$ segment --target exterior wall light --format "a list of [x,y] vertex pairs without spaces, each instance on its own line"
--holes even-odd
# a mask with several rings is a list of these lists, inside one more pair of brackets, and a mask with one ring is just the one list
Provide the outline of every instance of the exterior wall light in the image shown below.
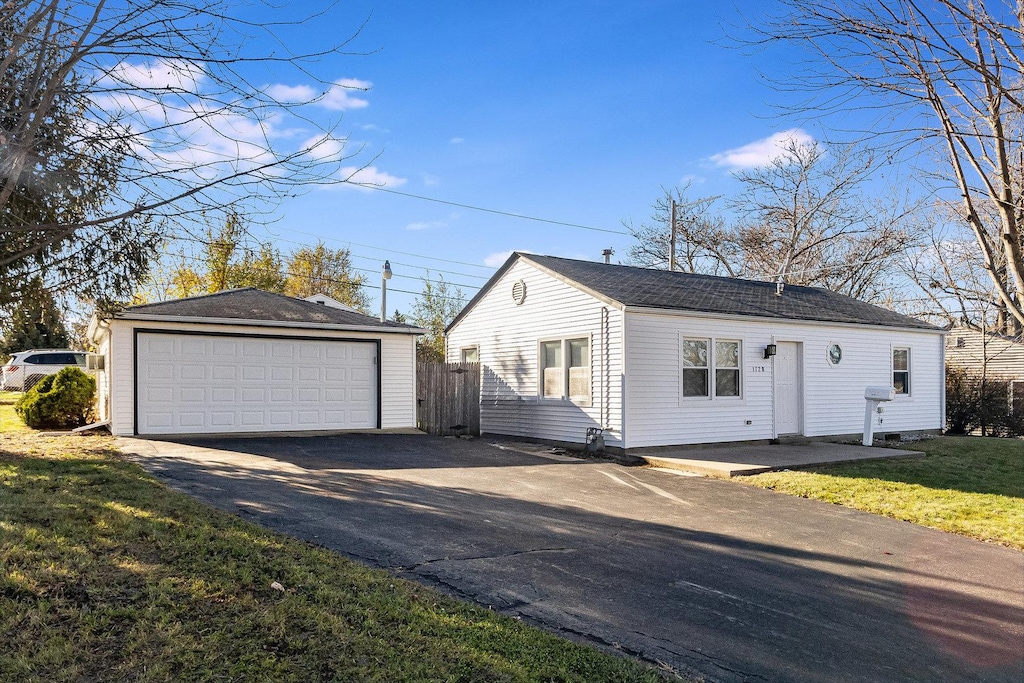
[[775,356],[777,352],[777,348],[776,344],[767,344],[764,350],[764,358],[767,359],[771,358]]

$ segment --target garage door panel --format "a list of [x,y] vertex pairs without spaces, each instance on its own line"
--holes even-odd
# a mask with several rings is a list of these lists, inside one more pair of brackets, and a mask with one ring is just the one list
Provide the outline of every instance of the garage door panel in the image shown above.
[[219,412],[213,411],[210,415],[212,427],[233,427],[236,423],[236,416],[234,412]]
[[263,366],[246,365],[241,367],[241,379],[251,381],[265,381],[267,374],[267,368]]
[[181,351],[182,355],[205,356],[208,354],[208,345],[206,340],[198,338],[186,338],[181,341]]
[[213,339],[211,343],[212,349],[212,355],[217,356],[224,356],[233,357],[237,356],[237,344],[234,340],[226,339]]
[[245,357],[265,357],[267,352],[267,344],[263,342],[256,342],[246,341],[242,343],[242,355]]
[[232,381],[236,379],[238,369],[236,366],[218,365],[213,365],[211,368],[211,378],[218,380],[223,380]]
[[139,332],[137,348],[137,421],[139,434],[157,434],[371,428],[377,426],[377,398],[376,343],[325,340],[249,339],[226,339],[215,336]]
[[294,401],[295,391],[289,387],[273,387],[270,391],[270,401],[273,403],[293,403]]
[[294,378],[294,368],[286,366],[271,366],[270,379],[273,381],[286,381],[291,382]]
[[195,380],[205,380],[208,368],[203,365],[181,365],[179,371],[180,375],[179,378],[184,381]]
[[170,387],[153,387],[146,389],[145,394],[146,400],[152,404],[169,404],[174,402],[174,390]]
[[171,380],[174,376],[174,367],[166,364],[153,364],[146,367],[145,377],[154,380]]
[[221,403],[236,403],[238,391],[232,387],[213,387],[211,390],[211,402],[216,404]]
[[205,413],[201,412],[181,412],[179,415],[179,421],[182,427],[192,428],[205,426]]
[[180,401],[187,403],[201,403],[205,401],[206,397],[206,389],[201,387],[185,387],[180,390],[179,396]]

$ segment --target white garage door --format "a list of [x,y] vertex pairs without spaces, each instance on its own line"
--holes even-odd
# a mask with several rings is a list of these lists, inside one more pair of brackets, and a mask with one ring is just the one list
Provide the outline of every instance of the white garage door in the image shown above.
[[377,428],[378,395],[377,346],[376,342],[283,339],[277,338],[191,335],[138,332],[136,350],[136,432],[141,435],[290,431]]

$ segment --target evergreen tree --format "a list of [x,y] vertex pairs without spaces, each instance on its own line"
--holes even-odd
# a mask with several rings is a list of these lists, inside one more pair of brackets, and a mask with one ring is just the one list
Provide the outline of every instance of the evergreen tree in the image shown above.
[[0,341],[0,353],[9,354],[31,349],[44,348],[66,348],[69,342],[69,335],[61,313],[52,295],[44,286],[41,279],[37,277],[31,280],[23,290],[27,293],[17,304],[12,306],[12,314],[3,327],[3,337]]

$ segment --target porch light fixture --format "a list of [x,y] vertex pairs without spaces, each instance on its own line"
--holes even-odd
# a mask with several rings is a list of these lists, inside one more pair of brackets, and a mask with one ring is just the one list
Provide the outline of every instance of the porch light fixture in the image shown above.
[[386,322],[386,283],[392,276],[392,272],[389,261],[386,260],[383,267],[381,277],[381,309],[380,322]]
[[777,348],[776,344],[767,344],[764,350],[764,358],[767,359],[771,358],[775,356],[777,352]]

